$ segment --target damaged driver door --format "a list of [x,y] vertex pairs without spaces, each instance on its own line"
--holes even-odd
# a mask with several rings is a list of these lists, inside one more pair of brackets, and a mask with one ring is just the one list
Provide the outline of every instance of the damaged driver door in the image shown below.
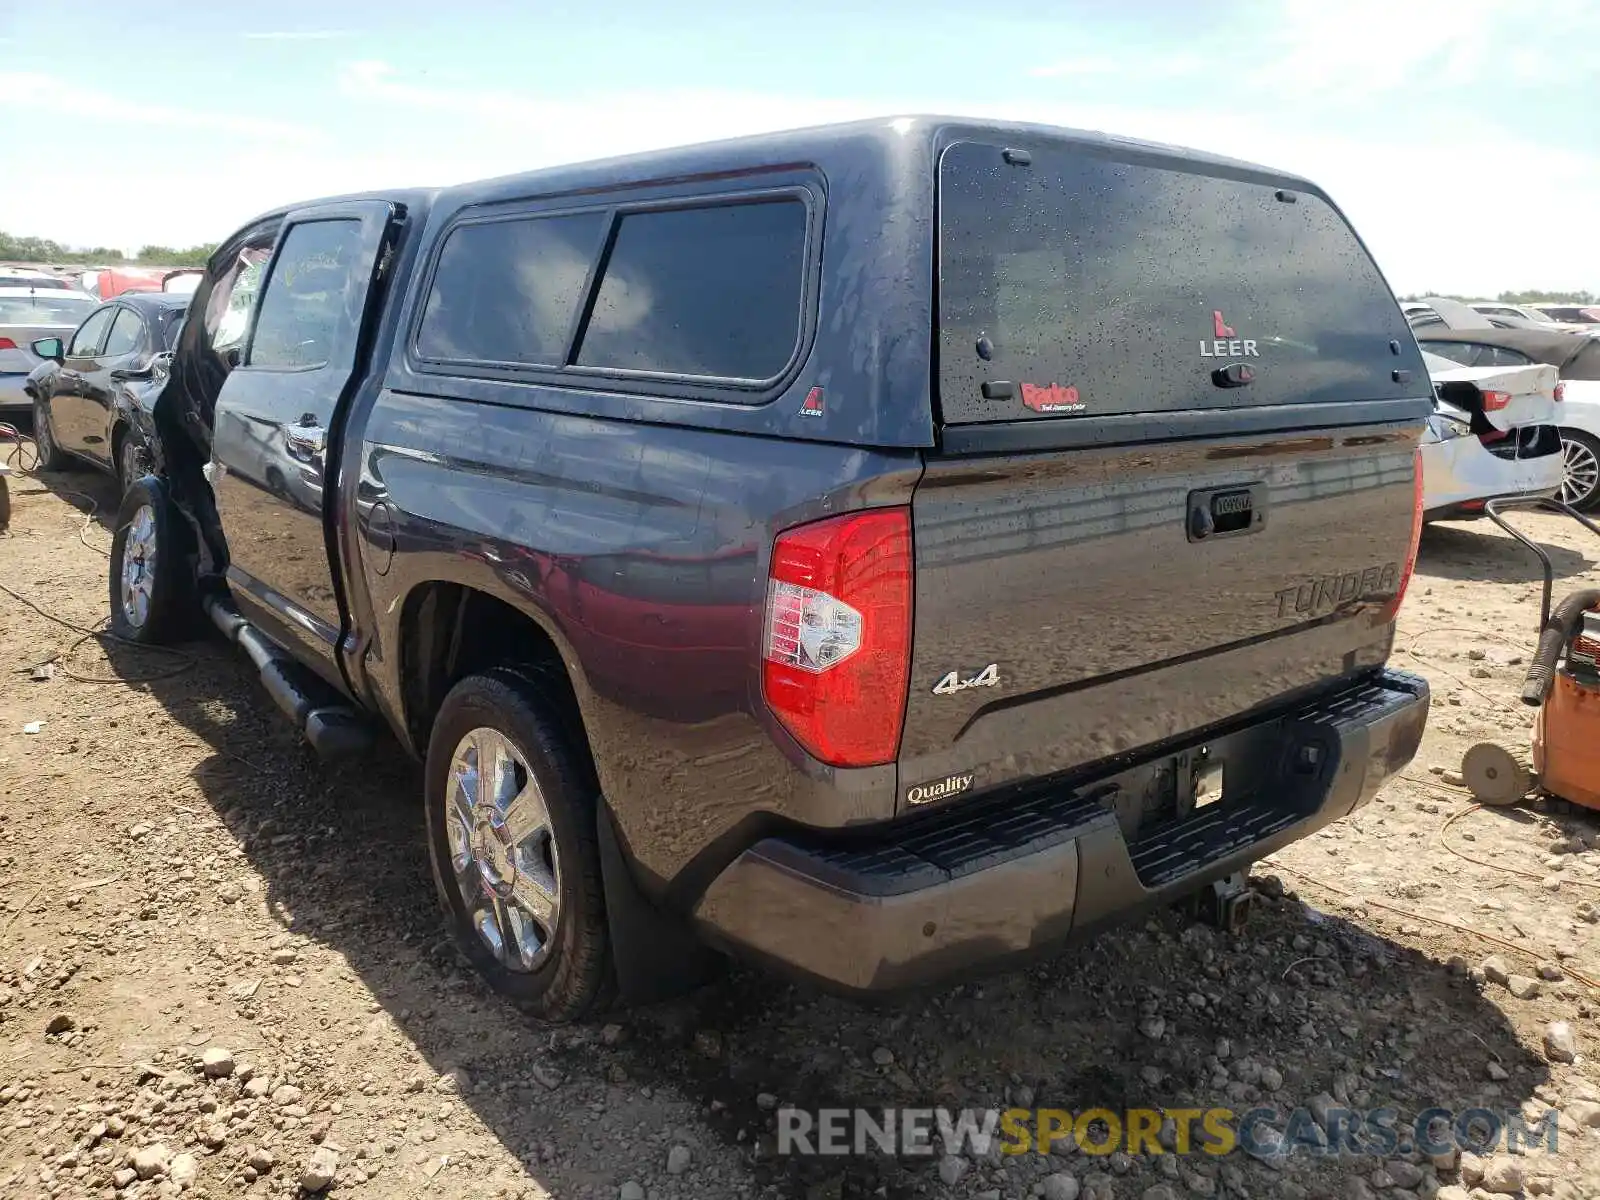
[[358,376],[364,319],[394,208],[385,201],[354,201],[313,206],[287,213],[266,269],[237,366],[229,374],[216,403],[213,435],[214,489],[228,543],[230,589],[241,612],[271,638],[294,650],[331,682],[344,688],[336,652],[344,621],[323,499],[332,500],[340,404]]

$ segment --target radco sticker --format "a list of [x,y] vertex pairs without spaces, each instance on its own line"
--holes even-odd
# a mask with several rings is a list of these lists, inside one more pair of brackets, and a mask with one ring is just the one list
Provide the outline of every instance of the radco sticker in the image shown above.
[[972,773],[961,775],[951,775],[937,782],[916,786],[908,789],[905,797],[908,804],[921,804],[959,794],[969,789],[972,785],[974,778]]
[[1055,384],[1040,385],[1025,383],[1020,385],[1024,405],[1039,413],[1076,413],[1085,411],[1087,406],[1080,398],[1079,390],[1074,386],[1062,386]]

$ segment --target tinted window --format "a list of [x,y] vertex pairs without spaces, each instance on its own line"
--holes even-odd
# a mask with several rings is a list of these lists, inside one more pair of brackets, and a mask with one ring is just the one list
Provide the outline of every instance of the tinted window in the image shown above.
[[[1057,146],[1034,149],[1032,166],[1007,166],[998,147],[958,143],[943,154],[941,169],[940,401],[946,421],[1009,420],[1378,398],[1401,395],[1390,376],[1396,366],[1421,370],[1410,335],[1392,295],[1351,231],[1324,200],[1301,192],[1292,203],[1277,200],[1275,187],[1111,160]],[[1212,373],[1232,363],[1246,364],[1255,376],[1248,386],[1220,388]],[[983,383],[1012,382],[1013,396],[984,400]],[[1402,358],[1391,354],[1389,340],[1401,342]]]
[[1479,358],[1477,365],[1502,366],[1518,366],[1527,365],[1533,362],[1531,358],[1517,351],[1502,347],[1486,346],[1484,350],[1484,355]]
[[157,318],[157,341],[162,349],[169,350],[175,349],[178,337],[182,329],[185,313],[183,309],[162,308]]
[[735,379],[764,380],[779,374],[792,356],[800,330],[807,210],[797,199],[623,215],[576,358],[579,365]]
[[137,314],[126,308],[119,308],[101,354],[107,357],[127,355],[139,349],[143,340],[143,325]]
[[288,229],[261,297],[250,345],[249,366],[306,369],[324,366],[329,360],[344,317],[346,285],[360,255],[360,223],[352,219],[299,223]]
[[113,307],[109,307],[96,312],[86,320],[73,337],[69,353],[76,356],[92,356],[98,354],[99,348],[103,343],[111,321],[117,310]]
[[1430,341],[1421,344],[1424,352],[1445,359],[1462,366],[1472,366],[1479,347],[1469,343]]
[[567,339],[607,217],[597,212],[568,216],[518,219],[462,226],[450,233],[442,250],[418,334],[417,353],[429,359],[556,365],[563,364]]
[[1479,343],[1463,342],[1441,342],[1429,341],[1423,344],[1423,349],[1464,366],[1480,367],[1519,366],[1531,364],[1534,360],[1520,352],[1506,348]]
[[256,246],[244,249],[228,269],[227,273],[216,281],[210,295],[206,317],[213,348],[219,353],[241,345],[248,329],[249,318],[270,253],[270,248]]
[[91,299],[67,294],[42,291],[33,295],[13,296],[0,296],[0,324],[51,325],[76,326],[95,306],[96,302]]

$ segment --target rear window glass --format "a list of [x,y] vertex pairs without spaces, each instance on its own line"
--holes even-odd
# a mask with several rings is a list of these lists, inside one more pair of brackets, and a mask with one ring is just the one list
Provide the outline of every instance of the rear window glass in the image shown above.
[[[947,423],[1055,418],[1379,398],[1408,394],[1390,378],[1396,366],[1421,371],[1411,335],[1387,286],[1349,229],[1325,201],[1304,192],[1285,203],[1272,186],[1114,160],[1060,147],[1033,149],[1031,166],[1007,165],[998,147],[962,142],[945,151],[940,170],[940,402]],[[1250,375],[1244,386],[1220,386],[1212,373],[1238,366],[1229,383]],[[1390,339],[1400,341],[1402,357],[1392,354]]]
[[464,225],[451,232],[444,244],[415,343],[418,355],[430,359],[491,363],[560,365],[607,214],[598,212],[566,216],[534,217]]
[[0,324],[77,326],[99,303],[91,298],[42,291],[32,296],[0,296]]
[[576,357],[580,366],[763,382],[781,373],[795,351],[801,325],[807,210],[800,201],[787,199],[708,207],[627,213],[622,217]]

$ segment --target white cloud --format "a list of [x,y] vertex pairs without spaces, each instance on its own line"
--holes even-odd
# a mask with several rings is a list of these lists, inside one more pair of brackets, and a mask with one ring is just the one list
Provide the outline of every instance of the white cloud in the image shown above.
[[1145,83],[1170,81],[1202,74],[1208,67],[1206,56],[1192,52],[1140,54],[1131,55],[1125,51],[1118,53],[1104,53],[1078,56],[1030,68],[1027,75],[1038,79],[1093,80],[1101,82],[1111,78],[1133,79]]
[[[0,190],[0,227],[86,243],[189,242],[220,237],[256,213],[277,204],[347,191],[450,183],[703,140],[940,107],[937,84],[900,95],[896,105],[846,96],[787,95],[707,87],[539,96],[510,87],[447,82],[369,59],[343,68],[326,103],[342,133],[335,139],[271,119],[162,108],[94,92],[72,103],[105,119],[148,128],[153,145],[168,128],[192,130],[169,152],[133,154],[115,165],[116,203],[91,189],[29,187]],[[1013,102],[964,107],[967,115],[1096,129],[1209,150],[1300,172],[1327,188],[1352,219],[1396,288],[1489,292],[1517,286],[1600,287],[1600,245],[1572,234],[1585,215],[1600,210],[1600,147],[1558,144],[1539,127],[1506,115],[1509,123],[1438,121],[1391,103],[1380,121],[1346,122],[1344,106],[1361,100],[1368,78],[1346,60],[1344,77],[1322,68],[1316,92],[1285,90],[1280,102],[1263,104],[1250,92],[1220,103],[1211,88],[1182,88],[1193,96],[1157,107],[1142,87],[1095,87],[1093,95],[1131,97],[1131,102],[1068,103],[1040,85]],[[1308,7],[1306,37],[1323,28]],[[61,112],[60,84],[50,94],[51,111]],[[23,94],[0,73],[3,95]],[[1470,62],[1474,38],[1456,47]]]
[[136,92],[109,94],[73,81],[35,72],[0,71],[0,93],[19,109],[37,108],[47,112],[55,123],[65,115],[120,125],[141,127],[147,134],[140,155],[156,153],[162,134],[177,129],[226,133],[264,140],[307,143],[319,140],[321,135],[311,129],[276,120],[217,111],[182,108],[139,100]]
[[321,41],[334,40],[353,36],[353,31],[333,29],[329,30],[294,30],[247,32],[243,36],[246,40],[267,41]]
[[1524,0],[1343,0],[1335,5],[1322,0],[1285,0],[1251,56],[1262,64],[1249,75],[1254,84],[1278,90],[1286,102],[1320,96],[1369,99],[1388,93],[1429,92],[1452,89],[1466,96],[1491,92],[1523,68],[1518,48],[1550,36],[1549,49],[1558,53],[1546,63],[1561,61],[1562,42],[1582,30],[1560,19],[1539,28]]

